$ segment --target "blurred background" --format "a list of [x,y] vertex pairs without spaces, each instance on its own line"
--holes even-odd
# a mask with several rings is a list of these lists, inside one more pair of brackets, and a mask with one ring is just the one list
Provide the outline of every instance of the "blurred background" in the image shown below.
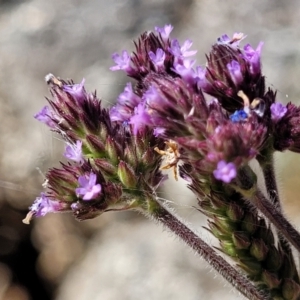
[[[188,38],[194,41],[193,49],[197,49],[197,64],[205,64],[205,55],[216,38],[225,33],[243,32],[248,35],[247,41],[255,47],[261,40],[265,42],[263,50],[263,71],[267,78],[268,85],[278,90],[278,99],[285,103],[289,101],[299,102],[300,88],[299,82],[300,74],[300,2],[296,0],[284,1],[274,0],[256,1],[178,0],[115,0],[111,1],[97,0],[31,0],[0,0],[0,232],[0,300],[52,299],[63,300],[120,300],[154,300],[235,299],[244,298],[211,270],[209,266],[169,233],[150,221],[134,213],[108,213],[94,220],[79,223],[67,214],[48,215],[44,218],[35,220],[28,226],[21,224],[28,207],[42,189],[43,175],[49,166],[57,166],[62,157],[63,142],[32,118],[45,104],[44,97],[49,94],[43,77],[50,72],[62,78],[79,82],[85,77],[88,91],[96,90],[106,105],[111,105],[122,90],[127,79],[122,72],[111,73],[108,69],[113,63],[110,57],[113,52],[119,52],[123,49],[133,50],[133,41],[141,32],[171,23],[175,28],[172,35],[182,42]],[[296,226],[300,225],[298,190],[299,186],[299,158],[296,154],[285,153],[277,156],[276,167],[286,214]],[[199,231],[206,220],[194,210],[195,198],[179,183],[170,181],[172,193],[161,192],[160,197],[167,201]],[[211,237],[203,232],[204,239],[211,241]]]

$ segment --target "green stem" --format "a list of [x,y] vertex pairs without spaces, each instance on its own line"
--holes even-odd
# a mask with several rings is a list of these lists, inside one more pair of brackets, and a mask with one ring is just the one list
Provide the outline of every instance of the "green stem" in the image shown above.
[[178,219],[178,217],[171,213],[167,208],[163,207],[160,203],[155,201],[157,205],[155,210],[153,210],[145,214],[149,217],[153,218],[166,227],[175,234],[182,240],[207,262],[221,275],[237,289],[242,294],[249,299],[254,300],[263,300],[270,299],[270,297],[266,295],[254,285],[244,276],[235,269],[229,263],[216,253],[216,251],[205,242],[201,238]]

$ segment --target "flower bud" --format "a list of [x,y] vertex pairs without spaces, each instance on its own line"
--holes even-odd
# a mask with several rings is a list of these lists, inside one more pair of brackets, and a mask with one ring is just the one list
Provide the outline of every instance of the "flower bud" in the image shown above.
[[231,219],[229,220],[235,221],[239,221],[243,218],[244,214],[244,210],[238,205],[233,202],[232,201],[229,205],[227,212],[226,210],[226,215]]
[[267,285],[269,289],[274,289],[279,288],[280,284],[281,284],[282,280],[278,279],[278,276],[277,278],[276,274],[266,271],[268,270],[263,270],[262,275],[262,279]]
[[254,239],[250,247],[250,254],[254,257],[259,261],[263,261],[266,257],[268,253],[268,248],[267,246],[262,239]]
[[298,284],[293,280],[289,278],[285,278],[282,287],[282,292],[284,299],[291,300],[295,300],[299,299],[300,291],[300,285]]
[[136,188],[137,184],[137,179],[133,170],[126,162],[122,161],[121,160],[118,166],[117,175],[118,173],[119,178],[123,185],[127,188],[132,189]]
[[110,177],[116,177],[117,175],[117,167],[113,165],[108,161],[105,159],[97,158],[95,159],[94,160],[95,164],[100,170],[102,174],[107,176]]
[[111,163],[116,164],[118,163],[120,155],[120,150],[119,152],[118,146],[114,140],[113,138],[109,137],[106,139],[105,148],[106,152],[109,159],[110,159]]
[[232,233],[232,239],[234,244],[237,249],[245,249],[249,248],[249,247],[251,243],[250,238],[249,240],[249,236],[246,232],[240,231],[236,231]]
[[240,259],[238,265],[239,266],[249,275],[251,276],[255,276],[260,274],[262,269],[260,262],[259,262],[255,260],[244,259]]

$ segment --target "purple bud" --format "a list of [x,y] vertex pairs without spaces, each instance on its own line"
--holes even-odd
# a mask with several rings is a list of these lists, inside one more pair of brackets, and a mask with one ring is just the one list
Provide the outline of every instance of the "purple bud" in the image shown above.
[[115,66],[109,68],[113,71],[119,70],[123,70],[128,73],[129,73],[132,71],[131,62],[131,58],[127,51],[123,49],[122,54],[122,55],[117,54],[119,53],[114,53],[112,56],[112,58],[116,64]]
[[215,178],[224,182],[227,183],[231,182],[232,179],[235,178],[237,173],[235,165],[232,163],[227,163],[223,160],[218,162],[217,169],[213,171],[214,176]]
[[111,122],[112,121],[118,121],[125,122],[129,120],[133,113],[133,110],[126,106],[118,105],[111,107],[109,114],[110,113]]
[[80,186],[79,188],[76,188],[76,194],[79,196],[83,196],[82,199],[85,200],[90,200],[94,199],[98,197],[102,189],[100,184],[96,184],[97,177],[96,174],[95,174],[91,172],[89,175],[85,175],[81,176],[78,178],[78,182]]
[[261,66],[260,59],[263,42],[260,42],[255,50],[248,44],[244,46],[244,58],[249,62],[250,66],[250,71],[252,75],[256,75],[260,73],[261,71]]
[[77,141],[76,144],[72,144],[68,143],[64,153],[64,156],[69,159],[81,164],[83,163],[82,148],[82,141]]
[[243,80],[243,76],[241,71],[241,67],[239,63],[235,60],[234,60],[227,64],[227,68],[230,74],[232,80],[236,86],[240,86],[239,85]]
[[82,103],[85,98],[86,100],[86,92],[84,87],[85,79],[82,79],[81,83],[80,84],[66,85],[63,86],[63,90],[71,95],[78,103]]
[[161,34],[162,39],[165,41],[167,41],[172,30],[173,30],[173,26],[169,24],[170,25],[165,25],[165,26],[161,28],[159,27],[155,27],[155,29],[157,32]]
[[53,129],[57,127],[56,126],[55,122],[53,122],[52,117],[54,117],[54,113],[48,106],[44,106],[41,110],[41,111],[34,115],[34,118],[50,127],[51,128]]
[[271,112],[271,117],[274,122],[276,122],[282,118],[287,112],[287,107],[278,102],[274,103],[273,103],[270,108]]
[[162,49],[158,48],[155,53],[151,51],[148,53],[149,57],[154,65],[157,71],[162,69],[162,68],[164,65],[165,57],[166,57],[165,53]]

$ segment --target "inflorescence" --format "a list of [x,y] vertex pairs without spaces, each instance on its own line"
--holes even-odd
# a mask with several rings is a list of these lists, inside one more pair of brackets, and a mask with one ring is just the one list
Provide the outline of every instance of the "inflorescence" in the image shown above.
[[[161,170],[172,168],[176,179],[180,176],[198,197],[199,210],[209,217],[208,229],[220,242],[219,250],[230,256],[249,279],[274,299],[298,299],[300,294],[299,278],[289,243],[298,248],[295,236],[281,232],[281,224],[274,224],[277,230],[271,230],[268,221],[272,223],[274,210],[286,222],[281,213],[274,173],[272,167],[273,152],[288,150],[300,153],[300,108],[291,103],[285,105],[277,101],[276,92],[267,86],[261,65],[262,41],[255,49],[248,44],[240,46],[245,37],[242,33],[235,33],[232,38],[226,35],[221,36],[213,46],[207,58],[206,67],[195,66],[195,50],[191,50],[193,41],[187,40],[182,44],[176,39],[169,38],[174,27],[167,25],[161,28],[156,27],[154,32],[146,32],[136,41],[133,53],[123,52],[112,56],[115,65],[109,68],[113,71],[121,70],[135,81],[127,83],[116,104],[108,110],[103,108],[96,94],[87,92],[84,86],[85,80],[78,84],[60,79],[51,74],[47,75],[46,80],[50,87],[51,98],[47,99],[48,104],[34,117],[62,136],[66,142],[65,157],[68,161],[59,168],[51,168],[46,175],[46,191],[36,198],[24,222],[28,222],[34,217],[39,217],[51,212],[72,212],[78,220],[93,218],[106,211],[135,209],[151,215],[156,209],[155,191],[167,178]],[[249,164],[254,158],[258,161],[265,176],[268,193],[267,199],[258,188],[256,175]],[[166,164],[161,161],[167,156]]]

